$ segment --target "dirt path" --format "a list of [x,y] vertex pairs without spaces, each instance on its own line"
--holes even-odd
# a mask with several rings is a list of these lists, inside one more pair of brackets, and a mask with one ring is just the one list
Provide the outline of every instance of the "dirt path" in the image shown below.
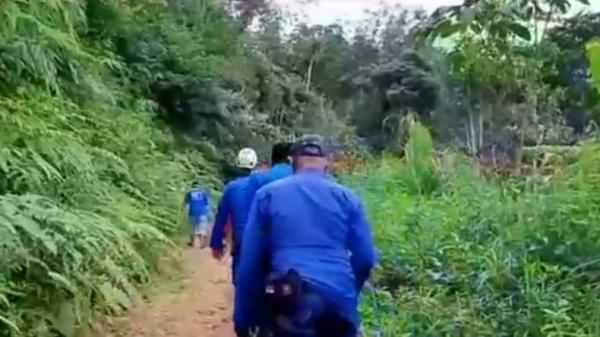
[[142,305],[133,312],[128,322],[129,327],[116,333],[109,334],[105,337],[234,337],[231,321],[232,291],[228,263],[218,263],[211,258],[207,250],[203,251],[196,248],[187,250],[185,254],[186,265],[189,275],[185,280],[180,288],[158,296],[150,303]]

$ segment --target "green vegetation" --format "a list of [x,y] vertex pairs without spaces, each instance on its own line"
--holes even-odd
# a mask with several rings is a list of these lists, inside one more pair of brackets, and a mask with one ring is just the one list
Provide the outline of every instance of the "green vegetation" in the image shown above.
[[[566,18],[569,5],[586,0],[479,0],[440,9],[431,15],[394,7],[370,14],[354,33],[339,25],[311,26],[297,21],[265,0],[165,0],[7,0],[0,2],[0,280],[0,337],[73,336],[93,326],[99,316],[118,314],[130,307],[142,286],[155,277],[181,231],[179,211],[184,190],[196,179],[218,192],[221,174],[232,155],[242,146],[254,146],[262,156],[272,142],[308,132],[324,134],[356,160],[386,151],[404,159],[387,157],[368,168],[370,175],[351,178],[368,200],[383,255],[383,269],[377,273],[375,292],[364,305],[367,326],[386,335],[467,336],[596,336],[599,331],[593,319],[599,312],[596,290],[598,155],[596,145],[578,146],[596,135],[600,120],[599,59],[600,14],[586,12]],[[556,148],[580,158],[569,164],[556,164],[549,170],[539,168],[554,162],[540,159]],[[504,178],[484,179],[467,164],[469,160],[503,173]]]
[[148,281],[157,270],[168,249],[173,249],[170,237],[180,232],[179,217],[183,191],[193,180],[203,176],[208,184],[216,174],[202,154],[192,148],[178,152],[172,135],[156,118],[150,104],[131,83],[126,66],[117,56],[109,40],[95,37],[111,32],[101,32],[93,16],[93,1],[83,8],[81,2],[53,1],[7,1],[0,4],[0,70],[0,222],[0,336],[70,336],[92,324],[97,313],[114,314],[130,307],[132,301],[138,298],[137,286]]
[[[363,194],[375,226],[375,235],[381,255],[381,268],[373,279],[375,290],[367,293],[362,306],[366,327],[384,336],[599,336],[600,327],[596,318],[600,315],[599,284],[600,232],[596,226],[599,220],[600,146],[589,143],[581,152],[577,161],[547,181],[535,183],[508,180],[503,183],[482,177],[461,156],[445,155],[438,161],[430,154],[428,168],[408,157],[405,161],[387,157],[350,181]],[[431,180],[432,168],[440,181],[435,189],[419,190],[412,188],[416,181]],[[426,144],[425,135],[418,134],[410,143]],[[423,155],[432,149],[420,148]]]

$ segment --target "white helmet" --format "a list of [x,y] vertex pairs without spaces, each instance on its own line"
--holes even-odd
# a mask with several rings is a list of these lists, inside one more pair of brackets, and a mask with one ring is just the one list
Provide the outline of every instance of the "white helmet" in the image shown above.
[[236,166],[243,168],[249,169],[253,169],[256,165],[258,161],[257,155],[255,151],[253,149],[249,148],[243,148],[243,149],[239,151],[236,161]]

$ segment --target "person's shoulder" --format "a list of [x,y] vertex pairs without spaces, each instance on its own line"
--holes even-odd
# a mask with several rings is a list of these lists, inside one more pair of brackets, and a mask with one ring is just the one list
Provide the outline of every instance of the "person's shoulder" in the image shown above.
[[360,200],[357,194],[353,190],[348,187],[341,184],[334,180],[330,179],[324,179],[323,183],[326,184],[333,193],[341,197],[345,200],[354,204]]
[[249,175],[238,179],[236,186],[240,187],[244,187],[246,186],[253,181],[253,175]]
[[270,170],[270,173],[275,174],[284,174],[293,173],[293,168],[291,164],[287,164],[283,163],[277,165]]
[[270,173],[270,171],[268,172],[257,172],[253,174],[248,177],[248,181],[252,183],[259,183],[265,179]]
[[232,180],[225,184],[224,191],[226,191],[230,189],[231,189],[231,187],[235,184],[236,180],[234,180],[236,179]]
[[225,191],[229,190],[234,189],[243,184],[248,180],[248,177],[239,177],[235,179],[226,184],[224,191],[225,189]]
[[266,194],[275,192],[281,189],[294,184],[296,179],[295,180],[296,176],[291,175],[293,176],[288,176],[268,183],[264,185],[259,189],[257,193]]

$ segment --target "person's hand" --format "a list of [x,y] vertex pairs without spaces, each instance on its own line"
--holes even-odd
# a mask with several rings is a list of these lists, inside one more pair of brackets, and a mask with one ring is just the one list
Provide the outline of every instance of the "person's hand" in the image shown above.
[[219,261],[222,261],[225,255],[224,250],[222,249],[212,249],[212,254],[213,258]]

